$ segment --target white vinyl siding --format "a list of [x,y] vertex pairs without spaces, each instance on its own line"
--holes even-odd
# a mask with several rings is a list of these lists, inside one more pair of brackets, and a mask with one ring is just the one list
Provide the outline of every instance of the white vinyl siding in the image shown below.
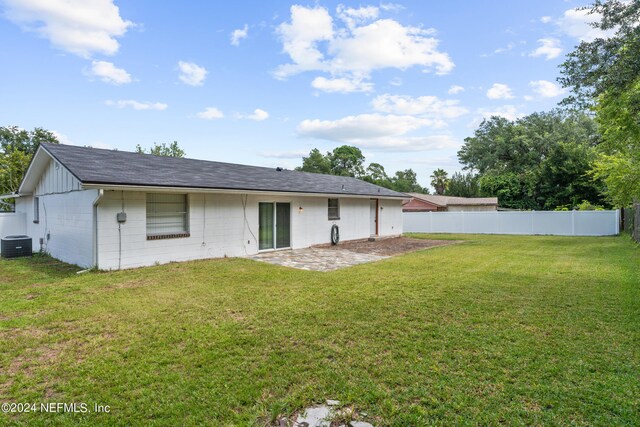
[[187,194],[155,193],[148,193],[146,196],[146,224],[147,236],[160,236],[182,234],[188,233],[188,213]]

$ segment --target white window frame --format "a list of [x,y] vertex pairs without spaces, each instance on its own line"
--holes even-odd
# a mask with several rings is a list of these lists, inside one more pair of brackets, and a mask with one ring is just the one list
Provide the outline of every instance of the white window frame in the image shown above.
[[39,197],[35,196],[33,198],[33,223],[39,223]]
[[[340,220],[340,199],[338,198],[328,198],[328,220]],[[333,200],[337,201],[336,202],[336,206],[331,206],[331,201]],[[332,209],[336,211],[335,212],[333,216],[332,215]]]
[[[189,224],[189,201],[188,194],[164,193],[146,193],[146,228],[147,240],[174,238],[190,237]],[[157,196],[168,196],[166,195],[181,196],[184,198],[184,209],[179,211],[158,212],[157,210],[151,211],[149,208],[150,204],[161,205],[163,203],[173,203],[171,202],[163,202],[155,200],[149,200]],[[154,232],[150,232],[150,221],[152,221],[163,216],[182,216],[183,225],[180,230]]]

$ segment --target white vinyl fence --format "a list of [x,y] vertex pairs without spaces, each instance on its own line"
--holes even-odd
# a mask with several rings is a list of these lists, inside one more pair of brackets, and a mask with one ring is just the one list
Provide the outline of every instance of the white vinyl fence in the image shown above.
[[8,235],[12,235],[25,234],[26,230],[26,218],[24,213],[10,213],[0,212],[0,238],[4,237]]
[[487,234],[555,235],[578,236],[594,236],[615,235],[619,234],[619,211],[543,211],[509,212],[498,211],[486,212],[403,212],[403,232]]

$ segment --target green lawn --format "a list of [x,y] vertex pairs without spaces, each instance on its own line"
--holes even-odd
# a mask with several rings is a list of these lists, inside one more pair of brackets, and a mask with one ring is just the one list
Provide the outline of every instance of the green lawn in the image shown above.
[[0,415],[0,422],[46,425],[70,423],[128,425],[267,425],[281,414],[289,414],[330,397],[367,414],[359,417],[376,425],[477,424],[640,425],[640,249],[626,237],[590,238],[499,236],[432,236],[424,237],[466,240],[463,244],[431,249],[329,273],[299,271],[243,259],[198,261],[119,272],[76,274],[77,269],[46,258],[0,260],[0,402],[80,402],[110,405],[111,413]]

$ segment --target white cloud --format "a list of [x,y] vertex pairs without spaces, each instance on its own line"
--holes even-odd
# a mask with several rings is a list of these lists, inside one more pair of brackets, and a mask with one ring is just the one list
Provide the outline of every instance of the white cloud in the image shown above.
[[552,21],[552,17],[550,16],[543,16],[540,18],[540,22],[545,23],[550,23]]
[[116,101],[108,100],[104,103],[107,105],[119,108],[132,108],[135,110],[156,110],[161,111],[167,109],[168,105],[164,103],[154,102],[141,102],[133,100],[120,100]]
[[373,84],[360,78],[349,78],[345,77],[328,79],[319,75],[312,81],[311,86],[317,89],[327,92],[352,93],[353,92],[369,92],[373,90]]
[[457,94],[462,92],[466,89],[465,88],[459,85],[453,85],[449,88],[448,93],[449,94]]
[[417,151],[448,148],[455,146],[455,141],[448,135],[409,136],[408,133],[425,127],[434,126],[434,120],[405,115],[362,114],[355,116],[349,116],[336,120],[304,120],[296,128],[297,134],[302,137],[317,138],[374,149],[404,151]]
[[393,86],[402,86],[403,82],[403,79],[399,77],[394,77],[393,79],[389,81],[389,84]]
[[179,61],[178,64],[181,73],[178,78],[184,83],[188,85],[195,86],[199,86],[203,85],[205,79],[208,72],[205,68],[191,62],[187,62]]
[[530,53],[529,56],[536,57],[544,56],[546,60],[549,60],[557,57],[561,55],[562,49],[560,40],[553,38],[543,38],[538,40],[540,46]]
[[367,74],[376,69],[391,68],[405,69],[415,66],[423,66],[425,71],[435,70],[436,74],[447,74],[455,67],[448,54],[437,50],[439,41],[431,36],[435,34],[433,30],[414,27],[406,27],[391,19],[381,19],[370,24],[353,29],[348,36],[338,36],[331,43],[330,51],[336,52],[331,62],[331,69],[335,72],[350,72]]
[[110,0],[3,0],[6,7],[5,15],[8,19],[17,24],[27,31],[32,31],[49,40],[53,46],[85,58],[89,58],[95,53],[110,55],[117,53],[119,44],[116,38],[124,35],[129,27],[135,24],[121,18],[119,8]]
[[91,69],[87,74],[98,77],[104,82],[118,85],[131,83],[132,79],[130,74],[124,69],[115,67],[113,63],[104,61],[92,61]]
[[223,112],[218,109],[214,107],[207,107],[204,111],[200,112],[197,113],[197,117],[202,119],[209,120],[222,119],[224,116]]
[[264,110],[258,108],[256,109],[255,109],[253,113],[249,115],[238,115],[237,117],[239,118],[252,120],[257,121],[261,121],[266,120],[270,116],[268,112]]
[[61,133],[55,130],[52,130],[51,132],[61,144],[70,145],[76,145],[70,139],[67,135]]
[[329,72],[333,81],[342,78],[363,80],[369,78],[371,72],[379,69],[392,68],[403,70],[415,66],[421,66],[425,72],[433,71],[437,74],[447,74],[454,68],[454,64],[447,53],[438,49],[439,41],[433,37],[435,30],[402,25],[393,19],[378,19],[379,7],[363,7],[356,9],[339,6],[337,10],[338,22],[334,21],[326,8],[317,6],[312,8],[295,5],[291,7],[290,21],[282,23],[276,29],[283,46],[283,52],[289,55],[291,62],[278,67],[274,74],[276,78],[283,79],[295,74],[307,71]]
[[385,10],[383,11],[397,12],[402,10],[406,8],[402,5],[397,3],[381,3],[380,5],[380,9]]
[[317,70],[326,68],[323,64],[324,56],[317,47],[318,42],[331,40],[333,36],[333,21],[327,10],[321,7],[308,8],[294,4],[291,8],[291,22],[279,24],[277,31],[283,44],[283,51],[289,55],[293,63],[280,66],[275,75],[279,78],[285,78],[293,74],[304,71]]
[[554,83],[546,80],[539,80],[535,81],[530,81],[529,85],[533,90],[537,94],[542,97],[546,98],[550,98],[555,97],[562,95],[564,91],[561,87]]
[[514,97],[510,88],[508,85],[499,83],[494,83],[492,87],[486,91],[486,96],[490,99],[510,99],[514,98]]
[[455,100],[442,100],[435,96],[422,96],[413,98],[408,96],[384,94],[376,97],[371,103],[375,111],[403,115],[419,115],[439,122],[438,127],[446,125],[441,119],[451,119],[459,117],[467,113],[467,109],[459,105],[459,101]]
[[591,42],[597,38],[607,38],[612,36],[615,32],[615,30],[611,30],[603,31],[592,26],[591,24],[595,22],[599,22],[601,18],[601,14],[590,14],[588,9],[582,9],[578,10],[574,9],[570,9],[565,11],[563,15],[556,23],[562,32],[574,38],[581,41]]
[[495,49],[493,53],[495,54],[499,54],[507,52],[512,50],[516,45],[514,42],[510,42],[504,47],[503,47]]
[[246,38],[248,35],[248,26],[246,23],[242,29],[236,29],[232,32],[230,37],[231,39],[231,44],[235,46],[238,46],[241,40]]
[[373,20],[377,18],[379,14],[379,8],[374,6],[361,7],[357,9],[344,7],[346,6],[339,4],[336,9],[337,15],[349,28],[354,28],[357,26]]
[[478,112],[482,118],[488,119],[494,116],[503,117],[509,120],[516,120],[516,119],[524,116],[524,114],[518,111],[516,107],[512,105],[506,105],[495,109],[479,109]]

